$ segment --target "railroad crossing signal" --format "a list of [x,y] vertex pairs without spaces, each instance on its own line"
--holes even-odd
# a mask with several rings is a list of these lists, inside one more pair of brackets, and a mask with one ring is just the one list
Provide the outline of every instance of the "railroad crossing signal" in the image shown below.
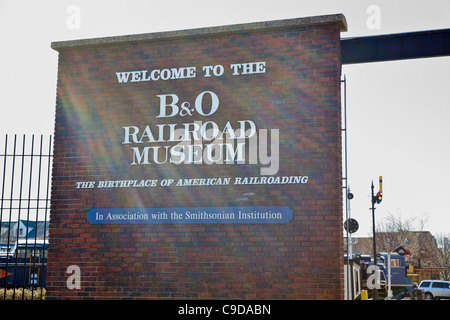
[[349,218],[348,220],[344,222],[344,226],[345,230],[349,232],[349,233],[353,233],[357,231],[359,229],[359,225],[357,221],[355,219]]

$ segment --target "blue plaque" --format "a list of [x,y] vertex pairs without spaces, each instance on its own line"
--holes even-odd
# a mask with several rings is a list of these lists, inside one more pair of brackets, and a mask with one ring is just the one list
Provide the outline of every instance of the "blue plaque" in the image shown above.
[[212,224],[216,223],[223,224],[234,224],[255,223],[259,224],[284,223],[289,223],[293,217],[293,213],[289,206],[229,206],[225,207],[170,207],[148,208],[93,208],[88,211],[87,220],[92,224]]

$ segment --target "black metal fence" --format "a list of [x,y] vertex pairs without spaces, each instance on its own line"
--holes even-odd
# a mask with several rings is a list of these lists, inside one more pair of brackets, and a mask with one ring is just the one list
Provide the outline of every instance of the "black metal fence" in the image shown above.
[[0,168],[2,174],[0,180],[0,299],[42,299],[45,295],[46,267],[47,263],[48,225],[50,213],[50,195],[52,152],[52,136],[44,137],[27,136],[19,137],[15,134],[12,138],[6,134],[3,145],[0,141]]

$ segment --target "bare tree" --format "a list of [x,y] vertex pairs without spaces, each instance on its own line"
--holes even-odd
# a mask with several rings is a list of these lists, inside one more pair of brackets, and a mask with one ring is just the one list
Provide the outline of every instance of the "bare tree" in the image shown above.
[[448,268],[445,270],[441,271],[441,277],[445,280],[449,281],[450,279],[450,249],[449,242],[450,234],[438,234],[435,236],[439,250],[438,258],[440,266]]
[[450,263],[450,256],[448,242],[449,236],[440,236],[437,241],[433,235],[428,231],[424,231],[428,220],[428,215],[424,214],[423,216],[404,219],[398,211],[396,215],[390,214],[384,219],[382,223],[377,226],[376,236],[377,252],[392,250],[400,246],[402,246],[411,252],[411,256],[407,258],[407,262],[413,262],[416,267],[423,268],[439,268],[444,267],[448,268],[440,275],[445,279],[449,279]]
[[399,246],[403,246],[414,254],[414,253],[418,254],[421,250],[421,245],[424,229],[428,220],[428,215],[424,215],[419,217],[412,217],[407,219],[403,218],[398,211],[397,215],[389,214],[377,227],[376,236],[376,240],[378,251],[384,251],[393,250]]

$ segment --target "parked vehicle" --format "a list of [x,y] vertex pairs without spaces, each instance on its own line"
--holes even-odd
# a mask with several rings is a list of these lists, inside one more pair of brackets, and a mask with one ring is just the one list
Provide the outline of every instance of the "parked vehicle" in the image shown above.
[[12,245],[9,250],[5,250],[0,255],[0,287],[45,287],[46,277],[47,257],[48,241],[24,239],[21,239]]
[[450,299],[450,281],[432,280],[424,280],[420,283],[419,288],[424,291],[425,299],[427,300],[444,298],[446,299]]

